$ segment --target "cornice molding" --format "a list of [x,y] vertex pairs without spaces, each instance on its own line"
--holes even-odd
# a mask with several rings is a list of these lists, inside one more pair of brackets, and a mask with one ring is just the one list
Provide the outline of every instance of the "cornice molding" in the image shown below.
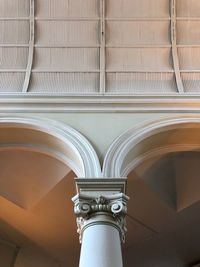
[[110,95],[103,96],[99,95],[83,96],[74,96],[59,95],[55,96],[27,94],[5,95],[1,94],[0,97],[0,113],[6,113],[4,112],[14,113],[18,112],[41,113],[51,112],[52,113],[64,112],[79,113],[87,112],[112,113],[118,112],[127,113],[140,112],[144,113],[155,112],[169,113],[180,112],[200,112],[200,95],[189,95],[185,94],[181,96],[177,94],[164,96],[132,96]]

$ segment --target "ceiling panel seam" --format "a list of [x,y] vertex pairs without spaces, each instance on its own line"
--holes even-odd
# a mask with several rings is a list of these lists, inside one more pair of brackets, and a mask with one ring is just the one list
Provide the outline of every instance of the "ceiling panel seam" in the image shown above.
[[105,67],[106,62],[105,55],[105,48],[106,44],[105,37],[106,39],[105,32],[105,0],[101,0],[100,3],[100,9],[101,21],[100,40],[101,44],[100,42],[100,93],[104,94],[106,89],[105,90],[106,86],[105,71],[106,65]]

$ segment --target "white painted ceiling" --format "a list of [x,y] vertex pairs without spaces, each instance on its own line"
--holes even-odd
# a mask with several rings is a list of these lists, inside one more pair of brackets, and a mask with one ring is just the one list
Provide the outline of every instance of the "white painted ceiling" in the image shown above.
[[199,93],[200,77],[200,0],[84,0],[23,0],[19,1],[7,0],[0,0],[0,93],[18,93],[22,92],[51,94],[68,93],[85,95],[90,94],[114,94],[131,95],[152,94],[165,95],[179,93]]

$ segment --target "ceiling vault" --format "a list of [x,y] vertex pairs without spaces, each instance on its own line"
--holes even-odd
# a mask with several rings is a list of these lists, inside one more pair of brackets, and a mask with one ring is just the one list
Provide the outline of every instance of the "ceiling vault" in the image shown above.
[[0,94],[14,96],[14,94],[23,95],[49,95],[53,96],[62,94],[66,96],[74,95],[102,97],[113,96],[155,96],[160,96],[164,97],[172,95],[181,97],[186,95],[200,94],[200,50],[199,33],[200,25],[198,0],[194,0],[189,4],[188,0],[149,0],[148,4],[143,0],[122,0],[118,3],[112,0],[60,1],[51,0],[47,1],[37,0],[22,0],[12,5],[12,1],[2,0],[0,4],[0,59],[1,63],[0,68]]

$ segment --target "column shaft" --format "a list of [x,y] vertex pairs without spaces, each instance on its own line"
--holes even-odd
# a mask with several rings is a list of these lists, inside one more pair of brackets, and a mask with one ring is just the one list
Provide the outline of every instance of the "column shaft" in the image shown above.
[[80,263],[79,267],[121,267],[123,266],[122,262],[121,243],[120,239],[119,232],[116,228],[111,225],[105,225],[94,225],[90,226],[84,231],[82,241],[82,245],[80,259]]
[[79,178],[80,179],[76,179],[77,191],[77,195],[72,199],[74,203],[74,210],[77,219],[78,233],[80,234],[81,248],[80,262],[79,267],[123,267],[121,247],[121,243],[124,242],[126,230],[126,222],[125,218],[127,210],[127,203],[129,198],[125,194],[126,179],[123,178],[119,179],[107,178],[87,179],[87,180]]

